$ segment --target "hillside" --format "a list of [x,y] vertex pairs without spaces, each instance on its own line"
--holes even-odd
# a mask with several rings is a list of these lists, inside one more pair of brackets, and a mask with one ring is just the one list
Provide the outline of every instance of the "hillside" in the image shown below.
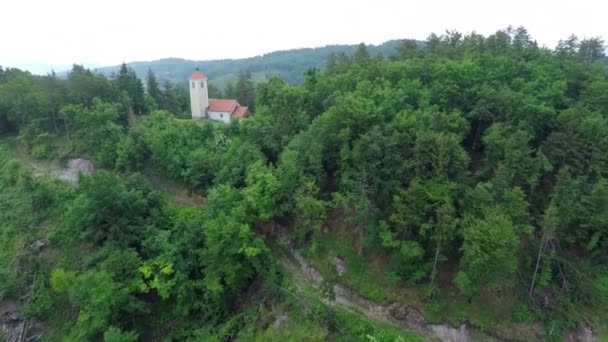
[[599,39],[575,41],[554,50],[540,48],[522,27],[485,36],[450,33],[429,39],[424,46],[406,44],[390,59],[376,58],[362,49],[329,63],[327,69],[307,72],[302,83],[290,84],[277,77],[238,89],[253,92],[255,111],[251,117],[229,123],[188,119],[170,103],[177,95],[151,86],[145,91],[135,72],[125,66],[113,79],[76,66],[65,79],[0,68],[0,271],[0,339],[62,341],[412,341],[440,339],[444,341],[604,341],[608,335],[608,115],[608,73],[603,64],[604,46]]
[[[167,80],[173,82],[185,82],[194,68],[198,67],[208,75],[210,84],[222,89],[230,82],[234,81],[240,71],[248,70],[252,72],[254,80],[261,81],[268,75],[278,74],[289,83],[300,83],[303,79],[305,71],[310,68],[324,69],[328,56],[332,53],[344,53],[350,56],[356,49],[358,45],[332,45],[318,48],[306,48],[273,52],[258,56],[240,59],[233,59],[202,61],[196,61],[177,58],[169,58],[152,61],[144,61],[127,63],[136,73],[139,78],[144,79],[149,69],[153,70],[161,81]],[[373,56],[379,54],[386,56],[393,55],[401,40],[391,40],[377,46],[371,45],[367,46],[369,53]],[[120,65],[104,67],[95,69],[107,76],[118,72]]]

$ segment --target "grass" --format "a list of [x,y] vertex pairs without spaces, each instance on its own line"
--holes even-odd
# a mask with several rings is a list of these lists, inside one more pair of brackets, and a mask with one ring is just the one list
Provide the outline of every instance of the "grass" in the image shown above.
[[[417,302],[420,295],[418,290],[406,286],[402,283],[391,279],[385,271],[387,266],[381,257],[372,255],[370,259],[358,254],[354,248],[355,242],[355,237],[351,235],[331,232],[323,234],[306,255],[313,266],[319,270],[326,279],[332,279],[357,291],[361,296],[380,303],[403,302],[421,304]],[[335,257],[343,259],[347,268],[347,272],[339,277],[332,262]]]
[[335,311],[335,319],[338,324],[338,327],[343,329],[335,334],[335,341],[425,341],[422,337],[412,332],[401,329],[390,325],[369,320],[355,313],[337,308]]
[[[334,306],[327,306],[318,299],[323,296],[317,288],[305,288],[297,291],[298,300],[289,295],[279,303],[275,303],[271,310],[258,309],[249,324],[241,330],[236,340],[241,341],[369,341],[425,341],[422,337],[413,332],[381,322],[370,320],[358,312],[350,311]],[[292,286],[286,285],[291,289]]]
[[303,320],[299,317],[283,316],[287,319],[279,323],[278,319],[267,327],[263,329],[258,329],[260,327],[252,326],[246,329],[237,337],[236,341],[260,341],[258,342],[273,341],[325,341],[327,337],[327,332],[324,328],[315,322],[305,319]]

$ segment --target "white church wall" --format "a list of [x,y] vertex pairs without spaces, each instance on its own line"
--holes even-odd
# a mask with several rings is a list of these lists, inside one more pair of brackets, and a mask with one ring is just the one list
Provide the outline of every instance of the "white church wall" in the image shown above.
[[209,107],[209,98],[208,93],[207,80],[205,79],[203,79],[200,84],[202,89],[201,90],[201,105],[204,110]]
[[205,119],[205,117],[204,113],[194,113],[193,111],[192,118],[195,119]]
[[210,119],[218,121],[221,121],[225,123],[230,123],[230,113],[226,112],[219,112],[209,111],[207,112],[209,119]]

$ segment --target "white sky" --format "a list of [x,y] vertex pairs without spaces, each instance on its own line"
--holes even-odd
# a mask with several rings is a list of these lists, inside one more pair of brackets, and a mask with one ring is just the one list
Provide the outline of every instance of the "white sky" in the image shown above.
[[75,62],[90,65],[113,65],[125,61],[150,60],[168,57],[179,57],[198,60],[247,57],[277,50],[333,44],[358,43],[378,44],[390,39],[405,38],[425,39],[431,32],[442,33],[447,29],[455,29],[465,33],[473,31],[487,35],[509,25],[526,27],[532,36],[542,45],[554,47],[560,39],[574,33],[581,37],[601,36],[608,40],[608,1],[602,0],[421,0],[417,1],[393,0],[308,0],[304,1],[274,0],[149,0],[145,1],[125,0],[1,0],[0,5],[0,65],[33,68],[36,63],[50,65],[69,65]]

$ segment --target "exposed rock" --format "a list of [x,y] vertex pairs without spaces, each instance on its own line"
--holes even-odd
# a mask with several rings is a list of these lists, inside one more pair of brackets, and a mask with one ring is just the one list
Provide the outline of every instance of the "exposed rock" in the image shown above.
[[[427,324],[424,314],[415,307],[398,303],[394,303],[386,305],[372,301],[359,295],[356,291],[341,284],[334,284],[332,288],[334,295],[334,300],[320,299],[325,303],[329,305],[337,305],[347,309],[359,312],[368,318],[378,320],[414,331],[424,336],[433,341],[438,340],[446,342],[467,342],[472,340],[471,335],[471,328],[464,324],[457,328],[452,327],[448,324]],[[321,274],[300,255],[297,250],[290,248],[289,250],[294,258],[297,262],[297,268],[306,279],[318,286],[322,284],[324,280]],[[477,340],[490,341],[494,338],[476,330],[472,330],[475,334]],[[336,260],[334,257],[334,266]],[[500,336],[496,339],[500,340]]]
[[409,323],[422,326],[426,324],[426,320],[421,312],[416,308],[411,306],[407,306],[406,309],[406,319]]
[[74,185],[77,185],[78,181],[78,177],[79,173],[89,175],[95,172],[95,168],[89,159],[79,158],[69,160],[68,164],[68,168],[63,171],[59,176],[59,179]]
[[590,326],[582,322],[576,330],[571,332],[566,335],[565,341],[570,342],[594,342],[599,341],[593,330]]
[[310,265],[304,259],[297,251],[293,250],[291,250],[293,256],[298,262],[300,266],[300,267],[306,276],[308,278],[312,281],[317,284],[320,284],[323,280],[323,278],[320,272]]
[[289,319],[289,316],[285,313],[281,313],[283,314],[279,315],[273,323],[273,326],[280,326],[281,324]]
[[406,318],[408,313],[406,307],[402,305],[397,304],[396,307],[390,308],[389,306],[389,312],[393,318],[394,318],[400,321],[404,321]]
[[31,243],[29,247],[32,251],[37,252],[39,252],[46,244],[43,239],[40,239],[36,240],[32,243]]
[[18,312],[19,306],[18,302],[16,300],[12,299],[9,298],[0,302],[0,322],[5,322],[12,313]]
[[429,325],[429,327],[434,333],[437,338],[444,342],[467,342],[471,340],[467,326],[463,323],[458,329],[454,328],[447,324],[439,324],[437,325]]
[[4,333],[5,341],[8,342],[20,342],[25,341],[29,342],[38,341],[42,338],[44,326],[42,321],[35,317],[23,317],[19,311],[20,305],[15,299],[8,299],[0,302],[0,331]]
[[337,256],[332,259],[333,264],[338,275],[338,276],[342,276],[343,275],[347,272],[347,268],[344,260]]

